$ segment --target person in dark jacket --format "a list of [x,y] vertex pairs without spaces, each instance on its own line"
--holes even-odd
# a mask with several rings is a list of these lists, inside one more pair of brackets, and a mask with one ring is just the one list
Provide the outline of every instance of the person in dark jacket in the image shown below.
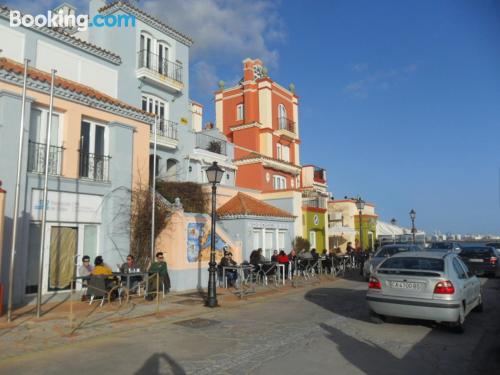
[[[237,270],[235,269],[228,269],[225,271],[225,275],[227,279],[227,284],[232,287],[235,286],[238,275]],[[220,262],[220,267],[223,268],[223,267],[236,266],[237,262],[232,259],[232,253],[230,252],[225,252],[224,256],[223,257]]]
[[167,264],[164,258],[163,252],[158,252],[156,255],[156,261],[152,263],[148,271],[149,273],[149,279],[148,294],[147,299],[150,300],[154,299],[154,292],[157,292],[156,287],[157,283],[156,281],[156,277],[160,277],[160,289],[162,284],[164,288],[165,293],[169,292],[171,287]]

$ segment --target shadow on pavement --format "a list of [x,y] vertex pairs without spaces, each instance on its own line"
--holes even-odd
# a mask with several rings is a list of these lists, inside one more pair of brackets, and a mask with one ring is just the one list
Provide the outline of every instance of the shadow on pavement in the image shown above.
[[166,374],[181,375],[185,375],[186,373],[182,367],[173,359],[165,353],[155,353],[149,357],[143,365],[134,375],[155,375]]

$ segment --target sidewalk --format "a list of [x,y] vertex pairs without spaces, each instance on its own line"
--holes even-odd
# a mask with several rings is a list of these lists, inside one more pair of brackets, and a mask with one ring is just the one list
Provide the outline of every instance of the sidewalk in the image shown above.
[[[125,308],[117,309],[105,304],[101,307],[95,301],[91,306],[87,302],[73,301],[73,319],[70,314],[71,304],[69,300],[45,303],[42,308],[43,314],[41,318],[36,319],[36,306],[28,305],[13,312],[13,321],[9,324],[4,316],[0,320],[0,361],[27,353],[32,353],[89,339],[112,334],[120,331],[137,329],[159,323],[172,323],[191,319],[210,314],[214,310],[204,307],[204,296],[196,291],[169,294],[160,300],[159,309],[155,301],[149,302],[139,297],[134,297]],[[269,287],[259,287],[256,294],[251,294],[241,299],[233,293],[234,289],[218,289],[217,294],[220,307],[216,310],[230,309],[289,294],[301,292],[310,287],[316,287],[321,284],[331,283],[334,279],[330,277],[322,277],[320,283],[307,283],[300,287],[296,288],[288,284],[279,288]],[[80,296],[75,294],[75,299]]]

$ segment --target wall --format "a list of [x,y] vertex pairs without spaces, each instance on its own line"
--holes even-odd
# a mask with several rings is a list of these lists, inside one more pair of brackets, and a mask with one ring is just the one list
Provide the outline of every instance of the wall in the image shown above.
[[[304,209],[303,214],[305,219],[304,222],[304,226],[303,237],[310,240],[310,231],[314,230],[316,233],[316,248],[320,253],[327,248],[325,241],[326,240],[325,225],[325,215],[323,210],[316,210],[312,208],[307,208],[309,209]],[[315,222],[315,217],[317,217],[317,225]]]
[[[155,246],[157,251],[163,251],[167,262],[173,291],[178,291],[194,289],[206,288],[208,284],[208,263],[209,252],[205,251],[203,260],[195,262],[189,262],[187,257],[188,229],[189,223],[203,223],[205,227],[207,236],[211,225],[211,221],[209,215],[197,214],[189,214],[179,211],[174,213],[170,219],[166,228],[158,235]],[[227,243],[235,261],[240,262],[242,261],[241,245],[231,239],[221,226],[217,225],[217,233],[223,241]],[[219,252],[217,260],[219,263],[220,257]]]

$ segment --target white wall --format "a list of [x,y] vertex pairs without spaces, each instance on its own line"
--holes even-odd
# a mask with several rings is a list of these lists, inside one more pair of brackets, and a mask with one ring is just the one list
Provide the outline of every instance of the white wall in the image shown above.
[[24,50],[25,38],[24,34],[15,30],[11,28],[0,25],[0,49],[2,50],[0,53],[0,57],[6,57],[11,59],[22,63],[24,58]]
[[52,69],[57,69],[57,75],[89,86],[113,97],[117,97],[117,89],[118,73],[114,70],[85,58],[76,54],[50,44],[40,40],[37,41],[36,68],[48,72]]

